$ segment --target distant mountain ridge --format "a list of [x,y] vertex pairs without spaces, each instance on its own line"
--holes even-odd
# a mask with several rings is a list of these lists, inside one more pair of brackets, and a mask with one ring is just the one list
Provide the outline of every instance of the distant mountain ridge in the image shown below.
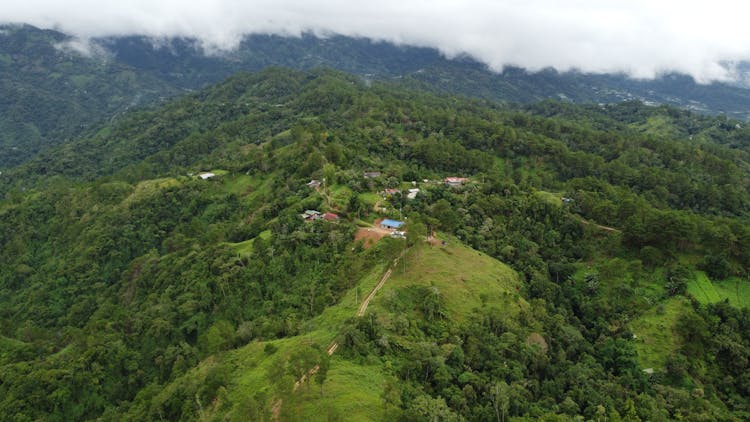
[[503,102],[530,103],[549,98],[580,103],[610,103],[637,99],[648,104],[668,104],[709,114],[723,114],[743,120],[750,118],[750,89],[719,83],[699,85],[690,76],[671,74],[651,81],[630,79],[624,75],[595,75],[576,72],[560,73],[550,68],[533,74],[518,68],[508,68],[499,75],[471,58],[447,59],[434,49],[396,45],[340,36],[320,38],[310,35],[294,38],[269,35],[254,35],[246,37],[237,50],[221,55],[205,55],[191,39],[171,39],[158,42],[142,36],[101,38],[92,41],[99,53],[88,56],[64,46],[75,39],[59,32],[26,26],[4,26],[0,36],[0,168],[18,165],[48,146],[62,143],[91,129],[99,123],[133,108],[160,103],[187,90],[194,90],[219,81],[239,71],[258,71],[269,66],[281,66],[299,69],[330,67],[369,79],[399,81],[405,85],[442,93],[456,94]]

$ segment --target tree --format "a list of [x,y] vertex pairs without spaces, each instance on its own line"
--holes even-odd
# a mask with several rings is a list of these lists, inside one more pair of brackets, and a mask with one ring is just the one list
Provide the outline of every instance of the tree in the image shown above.
[[427,229],[425,225],[421,222],[411,222],[407,227],[407,234],[406,232],[407,240],[407,244],[410,246],[414,246],[419,242],[424,240],[427,235]]
[[666,279],[665,288],[670,296],[673,296],[685,293],[689,279],[691,275],[689,270],[682,266],[676,266],[668,270],[666,274]]
[[320,393],[322,397],[324,393],[323,387],[325,382],[327,378],[328,371],[330,366],[330,357],[326,350],[321,350],[320,361],[318,365],[318,369],[315,375],[315,382],[320,385]]
[[498,422],[504,422],[510,403],[510,386],[504,381],[500,381],[493,384],[490,390],[490,399],[494,408]]
[[383,384],[383,389],[381,393],[381,399],[383,400],[384,410],[387,413],[390,408],[397,408],[401,403],[401,395],[400,391],[398,387],[399,382],[396,378],[392,377],[387,377]]

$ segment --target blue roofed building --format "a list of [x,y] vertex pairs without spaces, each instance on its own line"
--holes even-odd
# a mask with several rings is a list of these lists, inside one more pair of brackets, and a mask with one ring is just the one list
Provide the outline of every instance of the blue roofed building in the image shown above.
[[386,229],[398,229],[405,225],[405,223],[404,222],[390,219],[385,219],[380,222],[380,227]]

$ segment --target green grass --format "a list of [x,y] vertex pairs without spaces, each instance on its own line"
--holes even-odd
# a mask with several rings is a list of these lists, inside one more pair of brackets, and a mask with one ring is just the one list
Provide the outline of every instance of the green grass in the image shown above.
[[252,192],[261,182],[260,178],[255,178],[245,175],[237,175],[235,176],[223,178],[224,188],[227,192],[240,196],[244,196]]
[[688,283],[688,292],[701,303],[714,303],[725,300],[729,300],[729,303],[737,307],[750,307],[750,281],[745,280],[734,277],[723,281],[711,281],[706,274],[702,272],[698,272],[695,278]]
[[161,178],[159,179],[155,179],[143,181],[137,184],[132,192],[124,201],[124,205],[127,205],[133,202],[152,196],[160,190],[181,185],[181,182],[174,178]]
[[714,303],[721,300],[721,296],[715,286],[704,272],[696,273],[696,277],[688,283],[688,292],[692,295],[699,301],[702,303]]
[[517,275],[510,267],[482,253],[461,244],[454,239],[448,239],[448,246],[431,246],[426,244],[407,254],[406,259],[399,264],[391,279],[384,287],[381,294],[375,297],[371,303],[373,307],[383,307],[383,298],[409,286],[436,287],[443,297],[449,318],[460,320],[468,316],[475,309],[487,306],[498,306],[514,315],[525,302],[518,292],[520,285]]
[[315,384],[311,385],[309,392],[305,391],[305,399],[299,408],[295,409],[295,413],[301,416],[301,420],[318,420],[323,416],[329,414],[331,408],[335,409],[335,414],[342,416],[348,421],[363,421],[382,420],[384,416],[384,409],[382,400],[380,396],[385,379],[380,365],[360,365],[349,361],[333,357],[331,367],[321,396],[319,385]]
[[354,194],[350,188],[344,185],[337,185],[330,188],[331,207],[336,207],[342,209],[346,209],[348,206],[350,198]]
[[562,199],[561,201],[562,194],[544,191],[535,191],[535,195],[543,201],[549,204],[557,206],[562,206]]
[[368,192],[366,193],[362,193],[358,195],[359,199],[364,203],[371,207],[375,205],[381,198],[377,193]]
[[[202,383],[211,369],[219,366],[229,369],[230,377],[227,381],[225,395],[204,407],[203,419],[230,417],[229,420],[242,420],[248,418],[243,407],[259,392],[264,392],[269,397],[277,397],[268,375],[271,368],[296,350],[313,345],[322,350],[339,336],[347,320],[353,318],[362,301],[377,284],[386,270],[389,262],[375,267],[341,298],[338,303],[303,325],[300,335],[272,341],[259,341],[207,358],[194,369],[163,388],[158,394],[156,401],[166,400],[183,386],[189,386]],[[450,317],[462,318],[479,306],[497,305],[514,315],[525,303],[515,289],[521,284],[515,273],[507,266],[450,238],[448,247],[426,246],[407,256],[407,269],[405,273],[397,271],[370,303],[370,309],[379,307],[380,300],[389,290],[393,291],[413,285],[436,286],[444,296]],[[323,397],[318,384],[304,385],[284,402],[281,416],[293,414],[303,420],[319,420],[332,413],[353,421],[382,420],[384,411],[381,395],[386,372],[384,365],[377,359],[367,363],[349,361],[336,352],[332,357]],[[271,355],[265,351],[270,343],[277,349]],[[240,249],[246,241],[235,245]],[[472,268],[470,274],[464,268]]]
[[[253,250],[253,246],[256,239],[257,238],[253,238],[242,242],[234,243],[226,243],[235,249],[238,254],[246,256],[252,254]],[[259,238],[266,240],[270,238],[271,234],[271,230],[265,230],[258,235]]]
[[678,296],[669,299],[651,309],[632,322],[631,329],[636,336],[635,343],[641,368],[652,368],[659,370],[664,368],[667,358],[671,353],[680,347],[680,340],[674,329],[676,323],[681,315],[692,311],[689,301],[684,297]]
[[680,134],[671,119],[666,116],[660,115],[654,115],[656,116],[649,117],[645,123],[637,127],[639,129],[644,133],[660,137],[672,138],[675,139],[680,137]]
[[[231,377],[227,386],[226,400],[236,406],[227,412],[234,419],[242,420],[242,404],[259,392],[274,395],[267,373],[278,360],[307,345],[316,345],[320,348],[326,348],[338,335],[346,320],[354,316],[362,300],[378,282],[386,268],[378,266],[360,280],[356,287],[349,290],[336,305],[329,307],[321,314],[305,324],[300,335],[272,341],[256,341],[239,348],[206,359],[194,369],[165,387],[158,395],[164,397],[156,400],[165,400],[183,385],[191,385],[204,379],[209,370],[219,365],[231,369]],[[347,420],[370,420],[379,418],[382,411],[382,402],[380,398],[383,376],[382,367],[373,365],[360,365],[333,355],[328,378],[324,385],[325,396],[320,398],[320,387],[316,384],[311,385],[309,393],[306,385],[296,392],[294,401],[286,404],[285,412],[311,416],[303,421],[326,413],[328,407],[332,407]],[[227,410],[220,407],[224,404],[218,401],[205,410],[208,417],[213,413],[224,414]],[[271,344],[277,349],[273,354],[266,354],[265,346]]]

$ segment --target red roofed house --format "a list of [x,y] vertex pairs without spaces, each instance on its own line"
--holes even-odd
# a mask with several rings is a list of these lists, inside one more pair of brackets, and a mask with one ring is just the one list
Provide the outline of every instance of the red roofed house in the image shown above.
[[446,177],[444,180],[446,185],[453,187],[459,187],[469,181],[469,179],[468,178],[458,177]]
[[324,220],[335,222],[333,221],[337,221],[341,218],[337,215],[338,214],[327,212],[322,215],[322,217]]

